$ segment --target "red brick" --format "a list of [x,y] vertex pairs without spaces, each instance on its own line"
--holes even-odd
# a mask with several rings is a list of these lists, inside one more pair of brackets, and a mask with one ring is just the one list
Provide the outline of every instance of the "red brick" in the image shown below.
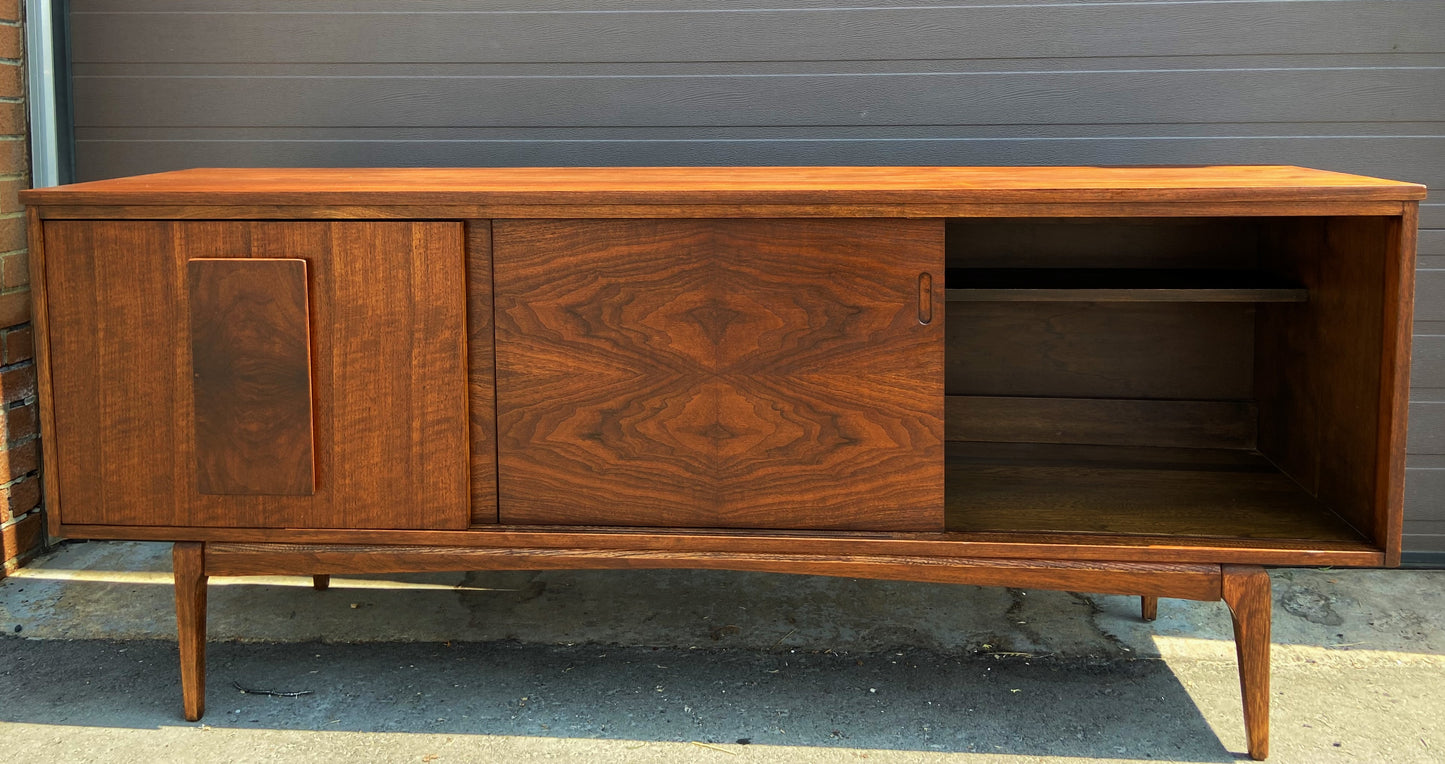
[[8,365],[32,359],[34,354],[33,339],[33,331],[29,326],[19,329],[12,330],[4,334],[4,364]]
[[35,367],[31,364],[0,373],[0,396],[6,404],[35,396],[36,384]]
[[14,289],[25,286],[29,283],[28,260],[25,252],[20,252],[0,258],[0,271],[3,271],[3,277],[0,277],[4,289]]
[[0,63],[0,97],[17,98],[23,98],[26,93],[26,79],[23,66],[19,63]]
[[28,128],[28,118],[24,102],[0,102],[0,134],[7,135],[26,135]]
[[10,327],[31,322],[31,303],[29,290],[18,291],[0,294],[0,328]]
[[5,511],[0,513],[0,522],[7,522],[11,519],[20,517],[39,506],[41,481],[36,476],[22,479],[0,489],[0,505]]
[[28,175],[28,142],[19,136],[8,140],[0,141],[0,174],[9,175]]
[[44,527],[40,512],[33,512],[12,523],[0,528],[0,556],[4,562],[4,568],[7,572],[12,571],[40,550],[44,542]]
[[20,179],[0,181],[0,213],[20,212],[24,210],[23,205],[19,202],[18,193],[28,187],[28,183]]
[[9,59],[19,59],[23,57],[22,38],[22,28],[18,25],[0,25],[0,58]]
[[0,252],[8,252],[25,249],[27,244],[26,218],[22,215],[11,214],[10,216],[0,217]]
[[7,21],[19,21],[21,16],[20,5],[21,7],[21,0],[0,0],[0,20]]
[[0,481],[7,482],[37,470],[39,465],[39,440],[31,440],[4,451],[0,451]]
[[6,433],[5,442],[10,443],[37,434],[36,426],[37,416],[34,402],[23,406],[6,409],[0,412],[0,420]]

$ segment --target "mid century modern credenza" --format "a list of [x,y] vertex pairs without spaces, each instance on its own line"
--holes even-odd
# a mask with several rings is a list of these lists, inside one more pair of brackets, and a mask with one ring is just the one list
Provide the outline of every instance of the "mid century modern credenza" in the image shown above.
[[1159,596],[1226,601],[1233,614],[1250,755],[1267,755],[1270,591],[1263,565],[1390,566],[1398,563],[1418,185],[1293,167],[643,168],[192,170],[28,191],[49,519],[53,536],[173,541],[185,718],[203,714],[206,576],[370,572],[490,569],[692,567],[1137,594],[1149,619]]

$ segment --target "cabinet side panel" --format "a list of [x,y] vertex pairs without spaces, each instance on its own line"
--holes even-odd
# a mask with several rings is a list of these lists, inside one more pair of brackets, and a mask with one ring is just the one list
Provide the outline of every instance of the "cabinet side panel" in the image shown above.
[[58,222],[46,222],[47,262],[56,446],[59,482],[67,498],[62,522],[113,525],[187,525],[185,491],[188,468],[175,446],[185,439],[176,405],[183,396],[176,386],[177,372],[189,359],[180,347],[187,325],[172,223],[148,221]]
[[[942,294],[943,222],[935,220],[638,220],[634,221],[495,221],[494,230],[500,515],[503,522],[644,526],[934,530],[942,529]],[[920,289],[935,306],[931,322],[920,308]]]
[[1381,431],[1377,461],[1376,513],[1374,519],[1374,537],[1386,552],[1385,565],[1399,566],[1402,543],[1406,457],[1406,425],[1409,397],[1415,285],[1418,203],[1408,203],[1401,218],[1392,221],[1386,267],[1380,409]]
[[493,324],[491,220],[473,220],[466,223],[466,267],[469,431],[470,447],[471,519],[473,524],[498,523],[496,452],[495,362]]
[[1259,449],[1292,478],[1382,548],[1387,544],[1389,509],[1376,493],[1384,473],[1379,470],[1381,440],[1389,437],[1382,415],[1382,366],[1387,350],[1384,343],[1386,309],[1398,298],[1386,295],[1389,261],[1397,257],[1399,218],[1373,217],[1283,220],[1262,255],[1265,265],[1297,279],[1310,291],[1307,304],[1260,306],[1257,352],[1257,390],[1260,413]]

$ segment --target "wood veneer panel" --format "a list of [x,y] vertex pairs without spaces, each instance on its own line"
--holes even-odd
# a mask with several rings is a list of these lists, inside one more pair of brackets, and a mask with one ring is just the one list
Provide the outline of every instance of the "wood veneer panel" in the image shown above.
[[474,220],[466,222],[466,265],[468,388],[471,503],[471,520],[473,524],[498,522],[497,485],[495,357],[494,350],[493,323],[491,221]]
[[1256,375],[1260,413],[1260,450],[1320,501],[1382,548],[1396,548],[1402,490],[1390,486],[1402,479],[1402,447],[1395,442],[1404,419],[1400,362],[1408,363],[1408,330],[1399,324],[1411,295],[1401,290],[1409,279],[1399,270],[1409,254],[1403,250],[1400,217],[1328,217],[1284,221],[1270,234],[1267,265],[1303,282],[1312,294],[1308,305],[1260,305]]
[[[701,527],[929,529],[942,528],[942,325],[919,323],[919,274],[940,272],[943,256],[942,221],[662,221],[496,221],[494,225],[500,515],[503,522]],[[942,279],[934,279],[931,300],[941,305]]]
[[1221,595],[1229,607],[1233,622],[1245,722],[1248,753],[1253,760],[1262,761],[1268,757],[1269,736],[1271,611],[1272,607],[1271,582],[1265,570],[1257,566],[1224,565],[1222,569]]
[[1281,166],[1203,166],[1177,167],[633,167],[622,173],[613,168],[316,168],[298,169],[204,168],[22,191],[25,204],[260,204],[365,205],[506,204],[771,204],[1084,203],[1394,201],[1423,199],[1426,190],[1420,185],[1304,168]]
[[177,444],[189,441],[190,421],[176,411],[189,411],[189,391],[179,395],[175,383],[177,370],[190,367],[181,343],[189,315],[183,310],[184,261],[176,255],[170,223],[138,221],[121,223],[46,223],[48,305],[55,429],[45,437],[56,439],[57,469],[47,482],[61,485],[64,521],[129,525],[186,525],[190,519],[185,509],[190,453],[178,453]]
[[[63,522],[132,526],[371,528],[465,528],[469,523],[468,498],[464,262],[461,224],[416,222],[48,221],[45,225],[51,255],[46,282],[51,295],[66,295],[51,312],[59,489],[76,500],[65,505]],[[206,495],[198,491],[186,263],[193,258],[298,258],[307,261],[310,295],[316,488],[313,496]]]
[[55,429],[51,360],[47,279],[45,263],[44,224],[35,208],[26,210],[27,258],[31,291],[35,357],[42,454],[42,478],[45,482],[46,529],[50,536],[59,537],[61,518],[59,481],[54,479],[60,465],[54,437]]
[[365,505],[344,509],[349,527],[434,528],[465,527],[469,516],[466,325],[463,225],[420,222],[403,224],[367,223],[332,224],[331,279],[318,285],[318,292],[329,290],[334,338],[336,442],[334,478],[338,496],[366,497]]
[[192,542],[178,542],[173,547],[173,568],[184,717],[189,721],[197,721],[203,716],[205,707],[207,592],[207,576],[205,572],[205,550],[203,544]]
[[684,568],[762,571],[996,586],[1012,586],[1127,594],[1150,594],[1209,601],[1220,597],[1219,566],[1175,563],[1129,563],[882,556],[871,558],[797,554],[728,553],[693,554],[659,553],[643,549],[603,551],[525,548],[515,549],[484,549],[460,547],[373,546],[369,547],[286,544],[218,544],[206,545],[205,569],[209,575],[251,575],[331,573],[378,573],[502,569],[617,569]]
[[213,200],[190,203],[160,202],[153,204],[36,204],[43,219],[282,219],[286,220],[453,219],[701,218],[960,218],[1086,218],[1122,216],[1174,218],[1182,217],[1316,215],[1399,215],[1405,203],[1388,200],[1253,201],[1105,202],[1058,201],[1035,203],[965,202],[892,203],[887,202],[811,203],[752,203],[712,204],[705,202],[662,204],[533,204],[452,203],[448,204],[324,204],[301,201],[290,204],[222,204]]
[[1239,304],[1157,303],[1031,303],[951,302],[946,305],[948,342],[946,387],[950,395],[1211,400],[1247,400],[1253,397],[1254,305]]
[[306,261],[299,259],[206,259],[187,262],[191,330],[197,490],[203,494],[267,494],[310,495],[315,489]]
[[[439,530],[287,529],[285,539],[295,543],[362,545],[444,545],[478,548],[651,549],[661,551],[747,551],[859,555],[890,554],[937,557],[1040,558],[1064,560],[1110,560],[1139,562],[1232,563],[1295,565],[1380,566],[1385,554],[1362,539],[1342,541],[1019,532],[970,532],[916,533],[772,531],[484,525],[461,531]],[[278,538],[274,529],[131,526],[62,525],[62,536],[99,539],[264,543]]]
[[1020,443],[1046,443],[1231,449],[1246,449],[1255,447],[1257,410],[1252,403],[1240,401],[1199,401],[961,396],[947,396],[945,434],[949,441],[982,441]]
[[948,450],[949,531],[1118,534],[1231,539],[1291,539],[1342,542],[1361,541],[1361,535],[1259,455],[1242,451],[1005,444],[953,443]]
[[1371,535],[1386,551],[1386,565],[1399,565],[1402,546],[1406,465],[1406,421],[1408,416],[1418,227],[1418,204],[1407,204],[1404,216],[1392,222],[1387,243],[1379,414],[1380,426],[1376,458],[1376,509],[1370,528]]

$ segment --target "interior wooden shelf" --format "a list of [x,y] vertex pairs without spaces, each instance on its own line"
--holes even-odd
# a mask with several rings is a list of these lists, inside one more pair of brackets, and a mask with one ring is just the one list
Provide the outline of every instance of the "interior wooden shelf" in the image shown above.
[[1256,452],[1235,450],[962,442],[950,442],[947,449],[946,522],[949,532],[1064,533],[1255,540],[1303,540],[1331,543],[1363,543],[1361,535]]
[[1203,269],[1055,268],[949,268],[947,272],[946,300],[953,302],[987,301],[1183,302],[1307,302],[1307,290],[1266,273],[1254,271]]

